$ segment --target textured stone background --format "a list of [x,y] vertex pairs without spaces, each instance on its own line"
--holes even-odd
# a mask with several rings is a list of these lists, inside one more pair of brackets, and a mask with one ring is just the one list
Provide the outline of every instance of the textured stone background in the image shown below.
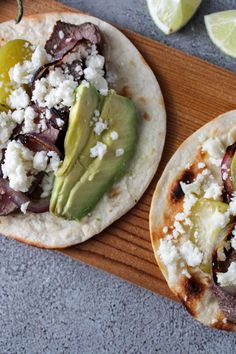
[[[25,353],[29,354],[44,353],[94,354],[113,353],[172,353],[223,354],[236,353],[236,334],[219,332],[204,327],[191,319],[184,309],[180,305],[157,296],[145,290],[129,284],[93,268],[79,263],[54,252],[41,250],[23,245],[0,237],[0,354],[11,353]],[[236,7],[236,1],[222,0],[214,1],[204,0],[200,10],[195,17],[182,31],[167,38],[158,31],[149,16],[144,0],[64,0],[63,2],[100,17],[153,38],[227,68],[235,71],[236,61],[220,53],[210,42],[206,34],[203,22],[203,15],[212,12]]]

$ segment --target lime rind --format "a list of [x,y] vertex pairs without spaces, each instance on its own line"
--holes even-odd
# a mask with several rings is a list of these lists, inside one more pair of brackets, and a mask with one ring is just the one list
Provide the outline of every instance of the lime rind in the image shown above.
[[182,27],[187,24],[187,23],[192,17],[195,13],[201,3],[201,0],[147,0],[148,7],[150,14],[154,21],[157,26],[167,35],[173,33],[177,31]]
[[208,15],[204,17],[207,32],[211,40],[221,51],[230,56],[236,58],[236,10],[227,10],[229,11],[224,11]]

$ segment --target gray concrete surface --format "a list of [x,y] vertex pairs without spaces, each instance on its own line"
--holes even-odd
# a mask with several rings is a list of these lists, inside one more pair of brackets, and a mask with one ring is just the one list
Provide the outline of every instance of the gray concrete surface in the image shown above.
[[[236,353],[236,334],[219,332],[204,327],[191,319],[180,305],[157,296],[145,290],[129,284],[93,268],[79,263],[54,252],[29,247],[4,238],[0,239],[0,353],[25,353],[29,354],[44,353],[94,354],[113,353],[142,353],[147,354],[156,353],[227,354]],[[64,0],[63,2],[120,25],[126,27],[232,70],[236,68],[236,61],[223,55],[210,43],[204,28],[203,15],[212,12],[236,7],[236,1],[222,0],[214,1],[204,0],[200,10],[192,21],[179,33],[167,38],[160,33],[149,17],[144,0],[82,0],[78,1]]]

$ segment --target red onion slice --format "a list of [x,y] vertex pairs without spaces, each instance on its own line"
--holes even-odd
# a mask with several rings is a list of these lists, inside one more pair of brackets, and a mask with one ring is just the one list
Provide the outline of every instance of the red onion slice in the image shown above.
[[224,229],[220,233],[212,255],[212,281],[211,288],[218,301],[220,307],[223,313],[225,314],[226,318],[236,324],[236,285],[232,285],[223,287],[218,284],[217,279],[217,273],[222,272],[226,272],[230,264],[234,261],[236,261],[236,250],[231,248],[227,251],[225,250],[226,261],[220,261],[217,255],[217,251],[224,246],[224,241],[229,241],[232,237],[232,232],[236,224],[230,224]]
[[49,140],[45,136],[41,135],[43,133],[32,133],[34,134],[28,133],[30,134],[21,134],[17,136],[17,139],[20,140],[23,145],[29,149],[34,152],[45,151],[52,151],[56,152],[62,159],[62,155],[60,151],[56,146],[56,145]]
[[49,211],[49,204],[50,200],[49,198],[37,199],[33,199],[28,196],[24,193],[18,191],[18,192],[10,188],[8,180],[4,179],[2,179],[1,184],[2,182],[2,187],[4,191],[6,196],[10,198],[12,202],[20,208],[22,204],[29,202],[29,204],[27,208],[27,210],[32,212],[35,213],[41,213]]
[[236,143],[233,144],[227,147],[226,152],[223,158],[221,165],[221,173],[223,184],[225,189],[228,194],[230,200],[230,197],[234,191],[234,188],[231,176],[231,166],[232,162],[236,149]]

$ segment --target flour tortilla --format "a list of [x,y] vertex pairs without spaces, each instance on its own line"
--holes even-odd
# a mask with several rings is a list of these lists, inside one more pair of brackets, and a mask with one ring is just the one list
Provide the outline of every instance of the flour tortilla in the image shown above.
[[115,90],[119,93],[128,95],[136,105],[138,118],[137,144],[135,154],[124,177],[106,193],[89,217],[85,217],[81,222],[64,220],[49,213],[35,214],[31,213],[11,215],[4,217],[0,217],[0,233],[26,243],[47,248],[62,248],[83,242],[100,232],[123,215],[135,205],[147,188],[157,169],[162,153],[166,130],[166,116],[163,98],[157,80],[149,67],[132,43],[118,30],[106,22],[90,16],[73,13],[58,12],[32,16],[24,18],[18,26],[12,21],[0,24],[0,45],[10,40],[18,38],[26,39],[35,45],[39,44],[44,45],[50,35],[57,20],[59,20],[78,25],[85,22],[91,22],[99,26],[105,38],[105,54],[108,71],[113,75]]
[[[229,322],[225,322],[223,313],[220,309],[217,301],[210,288],[210,277],[205,277],[199,269],[195,269],[193,276],[189,279],[185,277],[179,272],[174,279],[170,277],[163,263],[158,254],[160,239],[164,237],[163,228],[165,226],[173,225],[174,216],[183,210],[183,199],[175,202],[171,196],[174,188],[185,171],[188,164],[197,169],[198,159],[199,157],[197,152],[199,146],[202,142],[210,137],[219,137],[226,147],[230,145],[236,140],[236,109],[220,116],[204,126],[192,135],[180,146],[167,165],[163,174],[157,185],[153,198],[150,213],[150,227],[152,244],[156,259],[161,270],[170,288],[185,306],[191,315],[201,322],[209,326],[220,329],[236,331],[236,325]],[[211,165],[211,170],[217,182],[221,182],[220,168],[215,168]]]

